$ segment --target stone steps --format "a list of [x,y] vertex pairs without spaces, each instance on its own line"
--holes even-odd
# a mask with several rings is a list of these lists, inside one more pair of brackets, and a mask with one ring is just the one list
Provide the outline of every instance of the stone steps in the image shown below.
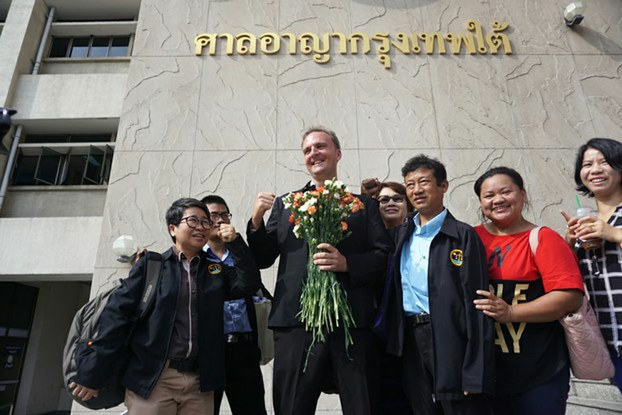
[[567,407],[566,415],[599,415],[622,414],[622,395],[616,386],[611,384],[607,381],[591,381],[575,379],[571,379],[571,385]]

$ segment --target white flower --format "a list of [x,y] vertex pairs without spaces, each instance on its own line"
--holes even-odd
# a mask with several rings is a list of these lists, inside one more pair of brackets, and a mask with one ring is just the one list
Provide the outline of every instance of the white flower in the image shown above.
[[317,202],[317,198],[311,198],[305,202],[299,209],[302,212],[306,212],[310,206],[312,206],[316,204]]
[[344,186],[344,183],[342,181],[336,180],[334,183],[336,187],[341,188],[345,187]]
[[295,225],[293,229],[293,233],[299,238],[301,238],[301,235],[299,235],[300,227],[300,225],[298,224],[296,225]]

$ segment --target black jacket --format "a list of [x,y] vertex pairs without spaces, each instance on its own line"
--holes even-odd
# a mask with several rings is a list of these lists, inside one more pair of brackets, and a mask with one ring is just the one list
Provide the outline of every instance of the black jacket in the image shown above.
[[[392,250],[392,242],[386,231],[379,214],[377,203],[364,196],[358,196],[365,205],[365,209],[349,216],[346,221],[352,234],[341,242],[336,247],[347,260],[348,273],[337,273],[337,278],[342,284],[347,294],[355,323],[357,328],[369,328],[373,323],[377,307],[377,296],[374,291],[382,281],[386,266],[388,253]],[[307,277],[308,249],[306,241],[297,238],[293,232],[293,224],[289,222],[290,211],[283,206],[282,196],[275,200],[268,222],[259,229],[252,231],[250,221],[247,230],[247,239],[252,250],[259,268],[269,268],[280,255],[278,272],[269,324],[270,328],[303,327],[297,316],[300,309],[300,299],[303,283]]]
[[[435,360],[435,395],[438,400],[455,400],[463,397],[463,391],[467,391],[492,394],[494,390],[494,366],[495,358],[493,338],[493,321],[475,308],[473,303],[478,289],[488,289],[487,262],[483,245],[472,227],[457,220],[448,212],[440,231],[434,238],[430,247],[428,278],[428,287]],[[413,215],[409,215],[407,222],[399,228],[395,258],[394,278],[390,290],[385,318],[388,331],[387,352],[400,356],[403,351],[405,317],[403,307],[400,267],[402,250],[408,243],[414,232]]]
[[[100,321],[100,330],[97,340],[80,354],[80,368],[74,382],[87,387],[97,389],[105,385],[115,362],[122,356],[127,343],[130,355],[122,379],[123,386],[146,399],[153,389],[165,365],[168,355],[168,348],[175,320],[181,274],[180,265],[171,248],[162,254],[162,272],[153,307],[144,319],[137,322],[133,321],[143,288],[145,259],[141,258],[126,279],[121,280],[121,287],[113,292],[102,314]],[[201,250],[197,279],[197,304],[199,328],[198,338],[200,386],[201,391],[223,389],[225,384],[223,312],[223,304],[226,299],[251,295],[260,287],[259,271],[249,250],[239,235],[234,241],[226,245],[235,261],[235,268],[222,264],[222,272],[213,274],[208,271],[208,265],[213,264]]]

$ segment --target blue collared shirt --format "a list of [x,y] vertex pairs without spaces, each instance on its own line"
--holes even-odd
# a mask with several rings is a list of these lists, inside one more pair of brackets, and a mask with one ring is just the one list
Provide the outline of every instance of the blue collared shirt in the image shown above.
[[430,312],[429,304],[428,281],[429,258],[430,248],[433,239],[439,232],[443,224],[447,214],[447,209],[445,209],[422,227],[420,224],[419,214],[415,215],[413,219],[415,228],[413,234],[410,239],[409,243],[405,244],[402,250],[400,268],[403,297],[403,307],[406,314],[411,315]]
[[[244,298],[225,301],[223,308],[224,332],[225,334],[238,333],[247,333],[252,332],[248,315],[246,308],[246,301]],[[205,245],[203,249],[207,254],[208,259],[213,262],[221,262],[229,266],[234,266],[234,262],[228,250],[225,251],[222,259],[215,254],[208,245]]]

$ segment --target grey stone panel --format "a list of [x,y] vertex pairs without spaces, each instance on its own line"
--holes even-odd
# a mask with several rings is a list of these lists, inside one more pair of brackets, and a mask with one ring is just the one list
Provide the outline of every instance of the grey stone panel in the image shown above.
[[185,58],[150,58],[134,58],[130,66],[127,89],[123,105],[117,139],[117,150],[147,151],[162,150],[193,150],[195,146],[195,138],[197,123],[197,111],[200,89],[201,61],[195,57]]
[[202,56],[203,64],[201,83],[201,95],[199,99],[196,150],[258,150],[275,149],[277,134],[277,57],[243,56],[226,56],[210,57]]
[[185,0],[181,2],[174,1],[142,0],[132,55],[137,57],[172,56],[194,56],[194,38],[207,29],[208,11],[213,2],[206,0]]
[[580,85],[584,100],[586,101],[593,126],[595,136],[622,139],[622,82],[622,55],[605,55],[601,56],[575,56],[576,68],[576,76]]
[[501,70],[507,86],[515,130],[521,144],[527,148],[575,148],[585,141],[586,137],[593,135],[593,127],[572,56],[552,55],[531,55],[529,56],[517,56],[510,59],[504,59],[501,63]]

